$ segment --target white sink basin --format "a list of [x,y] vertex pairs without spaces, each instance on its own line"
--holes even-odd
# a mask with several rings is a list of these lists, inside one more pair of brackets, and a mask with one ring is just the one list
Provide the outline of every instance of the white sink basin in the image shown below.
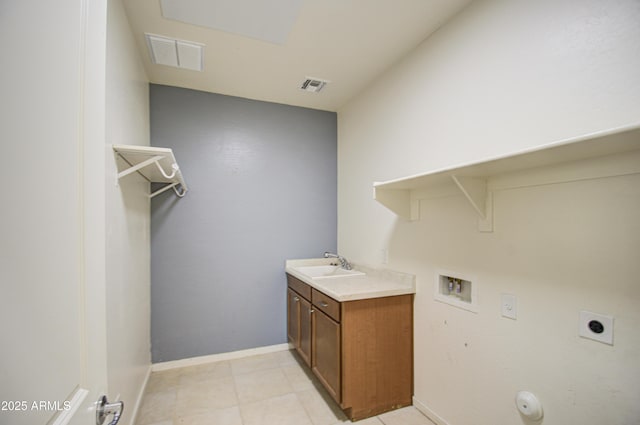
[[327,265],[320,265],[318,266],[307,266],[297,267],[296,270],[305,275],[313,279],[325,279],[345,277],[359,276],[363,276],[366,274],[360,271],[352,270],[348,270],[344,269],[339,266]]

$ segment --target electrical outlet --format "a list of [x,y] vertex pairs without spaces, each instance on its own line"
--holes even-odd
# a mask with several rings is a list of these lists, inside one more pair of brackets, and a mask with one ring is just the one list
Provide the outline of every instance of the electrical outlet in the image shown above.
[[613,326],[614,318],[611,316],[585,311],[581,311],[579,321],[579,336],[607,344],[613,345]]
[[501,299],[501,306],[502,316],[505,317],[516,320],[517,316],[516,299],[516,295],[506,294],[502,294]]

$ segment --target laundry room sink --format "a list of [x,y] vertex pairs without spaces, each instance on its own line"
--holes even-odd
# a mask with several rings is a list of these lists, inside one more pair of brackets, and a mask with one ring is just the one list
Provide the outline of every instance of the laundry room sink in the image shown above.
[[312,279],[328,279],[346,277],[365,276],[365,273],[357,270],[348,270],[339,266],[329,265],[318,265],[314,266],[303,266],[295,268],[298,272],[307,276]]

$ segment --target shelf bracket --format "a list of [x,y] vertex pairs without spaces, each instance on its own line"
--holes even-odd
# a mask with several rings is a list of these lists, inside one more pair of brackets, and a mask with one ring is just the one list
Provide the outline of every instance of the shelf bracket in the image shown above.
[[171,183],[166,185],[161,188],[150,194],[149,193],[149,198],[152,198],[168,190],[173,188],[175,192],[176,189],[174,188],[180,183],[176,182],[175,183]]
[[[179,197],[181,198],[185,196],[187,192],[187,189],[186,189],[177,182],[173,183],[171,183],[166,185],[152,193],[148,195],[150,199],[170,189],[173,189],[174,193]],[[181,190],[178,190],[178,186],[180,186]]]
[[[133,166],[119,173],[118,174],[118,180],[145,167],[154,163],[157,165],[159,160],[163,159],[164,156],[158,155],[152,157]],[[164,171],[158,166],[164,175]]]
[[479,230],[485,232],[489,232],[493,231],[493,223],[492,193],[487,190],[487,181],[483,178],[451,175],[452,179],[464,195],[479,216]]
[[179,168],[177,164],[175,163],[172,164],[172,173],[170,174],[165,173],[164,169],[160,166],[159,161],[156,160],[155,163],[158,169],[164,177],[168,179],[172,179],[176,174]]
[[173,185],[173,190],[176,195],[181,198],[185,196],[187,192],[187,190],[184,186],[180,185],[181,191],[181,192],[177,190],[177,185]]
[[481,232],[493,232],[493,191],[487,191],[485,205],[485,218],[478,218],[478,230]]
[[398,215],[406,220],[413,221],[419,220],[419,201],[411,199],[411,195],[410,190],[387,190],[374,187],[374,199],[386,207],[393,211]]

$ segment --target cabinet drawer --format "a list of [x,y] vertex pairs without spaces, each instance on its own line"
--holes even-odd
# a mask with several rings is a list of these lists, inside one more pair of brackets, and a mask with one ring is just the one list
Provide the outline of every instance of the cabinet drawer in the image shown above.
[[315,307],[324,312],[333,319],[338,322],[340,322],[340,303],[324,294],[312,288],[312,303]]
[[287,278],[288,286],[302,296],[308,300],[311,300],[311,287],[307,284],[303,282],[295,277],[291,275],[287,274]]

